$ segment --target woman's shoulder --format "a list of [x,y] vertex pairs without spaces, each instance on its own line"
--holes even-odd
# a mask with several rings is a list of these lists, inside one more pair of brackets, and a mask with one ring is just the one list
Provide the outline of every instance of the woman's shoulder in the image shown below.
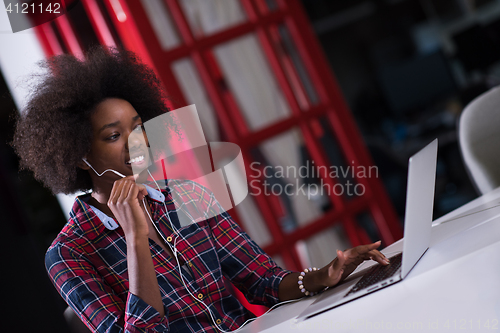
[[89,194],[85,194],[76,197],[69,215],[69,219],[52,242],[47,251],[48,252],[56,248],[64,247],[81,251],[85,245],[93,241],[97,237],[104,232],[106,228],[87,202]]

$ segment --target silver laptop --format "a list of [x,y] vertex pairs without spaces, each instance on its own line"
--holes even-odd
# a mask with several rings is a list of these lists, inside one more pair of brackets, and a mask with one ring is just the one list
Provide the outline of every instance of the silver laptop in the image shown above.
[[325,292],[314,302],[310,305],[298,316],[296,320],[303,320],[326,311],[330,309],[391,285],[404,279],[429,247],[431,233],[435,183],[438,140],[436,139],[409,159],[406,206],[404,226],[404,235],[403,252],[389,258],[391,263],[387,266],[375,265],[363,274],[357,274],[343,283]]

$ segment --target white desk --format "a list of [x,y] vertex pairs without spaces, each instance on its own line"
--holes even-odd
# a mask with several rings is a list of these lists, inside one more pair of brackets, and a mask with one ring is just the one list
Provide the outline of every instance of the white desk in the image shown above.
[[[294,318],[313,302],[317,296],[280,307],[243,328],[240,332],[391,332],[395,331],[428,332],[500,332],[500,188],[467,204],[433,222],[431,247],[405,279],[401,282],[301,322],[296,322]],[[382,251],[388,253],[402,249],[402,241],[398,241]]]

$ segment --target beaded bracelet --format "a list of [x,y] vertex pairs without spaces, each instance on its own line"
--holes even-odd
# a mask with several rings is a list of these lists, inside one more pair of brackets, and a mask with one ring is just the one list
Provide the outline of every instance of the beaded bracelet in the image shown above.
[[319,270],[315,267],[311,268],[307,268],[302,271],[298,277],[298,286],[301,292],[305,294],[307,296],[312,296],[316,294],[315,292],[311,292],[306,290],[303,284],[303,280],[305,276],[306,273]]

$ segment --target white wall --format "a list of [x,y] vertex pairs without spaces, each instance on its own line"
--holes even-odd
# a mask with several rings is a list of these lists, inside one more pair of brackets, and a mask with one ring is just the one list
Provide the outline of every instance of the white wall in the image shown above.
[[[4,6],[0,5],[0,69],[18,109],[22,109],[25,104],[28,91],[22,83],[28,76],[29,74],[39,70],[36,64],[41,60],[45,59],[45,56],[34,31],[30,29],[16,33],[12,33],[9,20]],[[75,196],[58,195],[58,199],[67,218]]]

